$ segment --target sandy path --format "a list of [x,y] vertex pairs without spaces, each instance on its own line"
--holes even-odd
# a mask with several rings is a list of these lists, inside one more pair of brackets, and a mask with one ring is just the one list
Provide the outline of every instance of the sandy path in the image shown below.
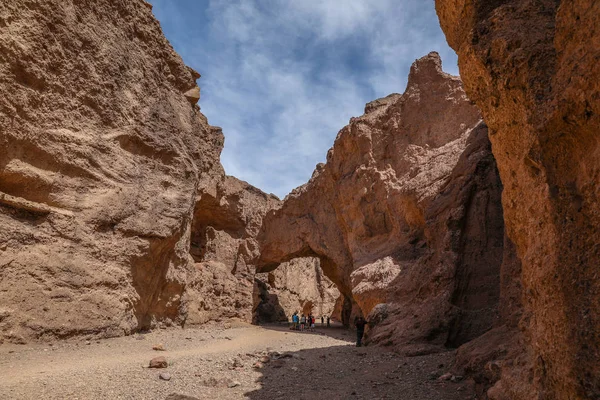
[[[224,330],[216,327],[185,330],[174,329],[154,332],[148,334],[90,342],[89,346],[85,341],[69,341],[57,343],[52,346],[0,346],[0,399],[163,399],[171,393],[182,393],[202,399],[277,399],[281,398],[310,399],[384,398],[393,399],[471,399],[467,383],[440,382],[432,380],[431,373],[443,373],[453,357],[449,354],[414,358],[401,358],[374,348],[357,349],[348,340],[352,335],[339,329],[322,330],[328,335],[291,332],[285,329],[243,326]],[[291,352],[292,357],[280,361],[281,367],[272,362],[258,370],[251,367],[265,351]],[[151,358],[163,355],[170,363],[168,369],[158,370],[145,368]],[[162,343],[168,351],[160,352],[152,350],[152,344]],[[160,372],[168,372],[172,378],[169,382],[157,378]],[[232,369],[235,358],[243,366]],[[229,389],[228,383],[236,382],[240,385]]]

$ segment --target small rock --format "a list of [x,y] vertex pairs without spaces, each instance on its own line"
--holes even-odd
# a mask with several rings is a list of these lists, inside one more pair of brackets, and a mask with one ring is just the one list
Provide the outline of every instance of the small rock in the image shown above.
[[86,341],[85,344],[87,345],[91,345],[91,342],[90,341]]
[[260,362],[265,363],[269,363],[271,360],[271,358],[267,356],[262,356],[259,360]]
[[197,86],[193,88],[184,93],[184,95],[189,102],[193,105],[197,104],[200,98],[200,88]]
[[461,381],[463,377],[461,376],[452,376],[450,380],[452,381],[450,382],[457,382]]
[[166,351],[166,350],[162,344],[156,344],[154,345],[153,345],[152,349],[156,351]]
[[168,373],[160,373],[159,375],[159,379],[167,381],[170,381],[171,379],[171,375]]
[[438,380],[443,381],[447,381],[451,379],[452,379],[453,375],[450,373],[446,373],[442,375],[438,378]]
[[253,368],[256,369],[260,369],[264,367],[264,364],[262,362],[258,361],[257,362],[253,364]]
[[168,363],[166,359],[167,358],[160,356],[162,357],[157,357],[152,359],[149,364],[149,368],[166,368],[168,367]]
[[228,384],[228,388],[234,388],[241,385],[241,383],[237,381],[233,381]]
[[294,367],[296,366],[292,367],[291,366],[291,370],[295,372],[298,371],[298,367]]

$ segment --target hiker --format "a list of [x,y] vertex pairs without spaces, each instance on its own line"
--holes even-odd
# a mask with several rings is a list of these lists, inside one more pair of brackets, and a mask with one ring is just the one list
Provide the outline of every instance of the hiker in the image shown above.
[[324,325],[324,316],[322,316],[321,319],[321,325]]
[[305,326],[306,322],[306,318],[304,314],[302,314],[300,320],[300,330],[303,331],[304,331]]
[[360,317],[356,317],[354,322],[357,330],[357,340],[356,347],[361,347],[362,345],[362,340],[364,333],[365,327],[368,323],[361,315]]
[[299,319],[297,313],[298,312],[294,312],[293,316],[292,317],[293,326],[292,328],[293,330],[297,330],[298,329],[298,325]]
[[330,316],[327,316],[327,327],[330,327]]
[[311,331],[315,332],[315,317],[311,315],[311,326],[310,324],[311,328]]

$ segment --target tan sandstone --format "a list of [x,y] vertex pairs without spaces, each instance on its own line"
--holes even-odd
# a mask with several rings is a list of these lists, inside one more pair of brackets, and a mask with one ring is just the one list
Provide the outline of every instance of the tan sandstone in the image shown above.
[[3,94],[0,106],[0,339],[16,342],[83,335],[116,336],[162,324],[182,324],[185,320],[183,297],[189,276],[195,273],[189,258],[189,235],[197,193],[203,181],[223,174],[219,159],[224,137],[218,128],[211,127],[197,107],[190,104],[183,93],[196,88],[197,73],[185,66],[163,35],[159,25],[144,1],[116,2],[105,0],[91,2],[35,1],[20,0],[0,3],[0,85]]

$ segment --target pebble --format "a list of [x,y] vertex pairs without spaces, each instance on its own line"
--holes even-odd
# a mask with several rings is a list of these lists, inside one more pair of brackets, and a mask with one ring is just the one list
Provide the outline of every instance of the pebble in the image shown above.
[[158,351],[166,351],[166,350],[162,344],[155,344],[152,348],[153,350]]
[[442,375],[438,378],[438,380],[443,381],[447,381],[452,379],[453,375],[450,373],[446,373]]
[[159,375],[159,379],[167,381],[170,381],[171,379],[171,375],[168,373],[160,373]]
[[237,381],[233,381],[228,384],[229,389],[230,388],[234,388],[241,385],[241,383]]
[[166,359],[167,358],[160,356],[162,357],[156,357],[150,360],[149,367],[150,368],[166,368],[168,367],[168,363]]

